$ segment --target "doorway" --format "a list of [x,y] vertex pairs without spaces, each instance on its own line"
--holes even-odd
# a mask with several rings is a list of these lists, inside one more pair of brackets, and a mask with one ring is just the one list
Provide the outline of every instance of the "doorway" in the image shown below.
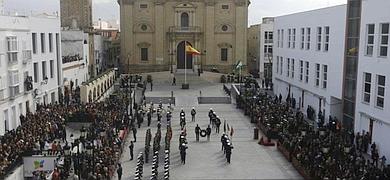
[[372,119],[370,119],[369,126],[369,131],[368,129],[369,137],[369,143],[372,143],[373,129],[374,120]]
[[[192,61],[192,56],[191,54],[187,54],[187,59],[186,57],[187,62],[185,64],[185,54],[186,56],[185,49],[185,42],[187,41],[183,41],[179,43],[177,47],[177,69],[192,69],[193,67],[193,63],[192,65],[193,59]],[[192,46],[188,41],[187,43]],[[186,66],[188,67],[185,67]]]

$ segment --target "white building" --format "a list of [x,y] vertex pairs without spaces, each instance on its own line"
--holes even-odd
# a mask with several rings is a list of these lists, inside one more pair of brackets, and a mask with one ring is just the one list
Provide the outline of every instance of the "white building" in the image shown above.
[[32,43],[33,75],[32,73],[34,83],[33,98],[35,104],[47,104],[54,103],[59,101],[59,89],[57,88],[61,86],[60,76],[61,78],[61,70],[60,66],[61,64],[61,55],[60,32],[60,18],[57,16],[50,16],[42,14],[38,16],[30,18],[31,28]]
[[262,24],[260,24],[260,44],[259,49],[260,47],[259,54],[260,52],[259,59],[259,74],[261,79],[267,79],[271,80],[272,76],[272,70],[273,50],[273,41],[274,33],[273,35],[274,23],[274,18],[272,17],[266,17],[268,18],[263,18]]
[[1,25],[0,30],[0,135],[4,134],[5,131],[13,129],[20,125],[19,115],[26,114],[26,111],[32,110],[32,97],[31,92],[32,88],[27,89],[25,82],[28,76],[32,76],[32,59],[31,44],[30,19],[26,17],[0,16]]
[[367,1],[362,1],[362,7],[360,35],[360,45],[357,82],[355,122],[355,133],[364,131],[372,133],[372,142],[375,142],[379,148],[379,154],[390,158],[390,141],[386,138],[390,131],[390,70],[389,31],[390,13],[387,13],[390,6],[390,1],[386,0],[369,0]]
[[89,79],[88,75],[89,43],[88,33],[85,33],[81,30],[62,30],[61,33],[62,58],[62,62],[63,78],[64,86],[70,90],[72,84],[73,91],[77,87],[83,82],[87,81]]
[[312,107],[315,112],[314,118],[317,119],[318,112],[321,111],[327,122],[329,114],[341,120],[342,114],[341,102],[342,94],[342,79],[345,38],[346,5],[341,5],[332,7],[299,13],[284,16],[276,17],[274,24],[274,41],[273,64],[273,73],[274,93],[277,95],[281,94],[284,101],[290,95],[296,108],[300,108],[302,112],[306,114],[308,106]]
[[0,134],[4,134],[6,130],[10,130],[15,128],[20,125],[19,116],[29,111],[34,112],[36,109],[36,103],[50,103],[58,101],[58,77],[61,73],[57,68],[59,58],[61,54],[58,54],[60,47],[55,38],[59,36],[59,18],[56,16],[40,15],[38,16],[0,16],[1,27],[0,30]]

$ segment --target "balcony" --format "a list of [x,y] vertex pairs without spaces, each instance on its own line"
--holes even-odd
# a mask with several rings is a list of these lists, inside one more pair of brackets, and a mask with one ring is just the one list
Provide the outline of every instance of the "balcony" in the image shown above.
[[170,26],[169,29],[169,33],[201,33],[201,27],[197,26],[182,27],[180,26]]
[[32,60],[32,51],[30,50],[23,50],[22,54],[23,52],[23,61],[22,59],[23,64],[27,64],[28,62]]
[[265,43],[268,44],[272,44],[273,43],[273,39],[265,39]]

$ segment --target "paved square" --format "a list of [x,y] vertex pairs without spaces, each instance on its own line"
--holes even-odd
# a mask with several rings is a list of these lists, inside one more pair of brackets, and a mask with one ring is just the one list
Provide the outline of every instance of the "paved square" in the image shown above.
[[[175,180],[202,179],[303,179],[292,166],[278,151],[275,147],[266,147],[258,145],[257,141],[253,140],[253,126],[250,122],[249,118],[243,115],[241,111],[235,108],[235,104],[198,104],[197,98],[202,90],[202,96],[218,97],[222,97],[226,96],[223,90],[223,85],[210,82],[209,77],[200,77],[193,75],[188,75],[188,80],[190,84],[190,90],[184,90],[180,89],[183,78],[182,75],[176,75],[177,81],[177,86],[170,86],[170,80],[171,76],[167,73],[163,76],[160,72],[158,75],[153,75],[154,91],[150,92],[149,85],[146,94],[147,97],[168,97],[173,90],[176,101],[176,105],[172,120],[173,135],[171,149],[170,179]],[[222,121],[226,120],[229,125],[233,127],[234,133],[232,140],[234,148],[232,152],[232,163],[228,164],[221,149],[220,137],[223,131],[223,123],[221,126],[221,133],[217,134],[213,129],[209,143],[205,138],[201,138],[199,143],[195,141],[195,127],[197,123],[204,130],[209,123],[208,112],[211,107],[220,117]],[[185,109],[187,122],[187,138],[189,142],[187,152],[186,165],[180,164],[180,157],[178,141],[180,132],[179,117],[179,112],[181,108]],[[122,179],[134,179],[134,174],[136,167],[136,159],[130,161],[128,145],[130,140],[134,140],[131,132],[125,144],[125,148],[121,160],[124,172]],[[137,156],[139,152],[143,152],[145,144],[146,123],[144,123],[137,133],[137,141],[134,148],[134,155]],[[144,174],[143,179],[150,179],[151,171],[151,162],[144,165]],[[197,111],[196,122],[191,122],[190,110],[193,106]],[[153,137],[156,131],[156,115],[154,115],[151,127]],[[163,161],[161,158],[159,169],[159,179],[162,179],[163,170]],[[165,125],[165,120],[163,118],[163,138],[166,130]],[[160,158],[163,157],[163,149],[160,153]]]

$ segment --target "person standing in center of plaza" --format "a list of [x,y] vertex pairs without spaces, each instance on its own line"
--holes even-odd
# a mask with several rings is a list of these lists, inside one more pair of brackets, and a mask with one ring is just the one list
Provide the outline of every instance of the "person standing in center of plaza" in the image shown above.
[[192,118],[192,122],[195,122],[195,119],[196,111],[194,107],[193,106],[191,112]]
[[207,140],[210,141],[211,129],[209,124],[206,130],[207,136]]
[[199,141],[199,137],[201,129],[200,128],[198,124],[197,125],[195,128],[196,140],[198,143]]

